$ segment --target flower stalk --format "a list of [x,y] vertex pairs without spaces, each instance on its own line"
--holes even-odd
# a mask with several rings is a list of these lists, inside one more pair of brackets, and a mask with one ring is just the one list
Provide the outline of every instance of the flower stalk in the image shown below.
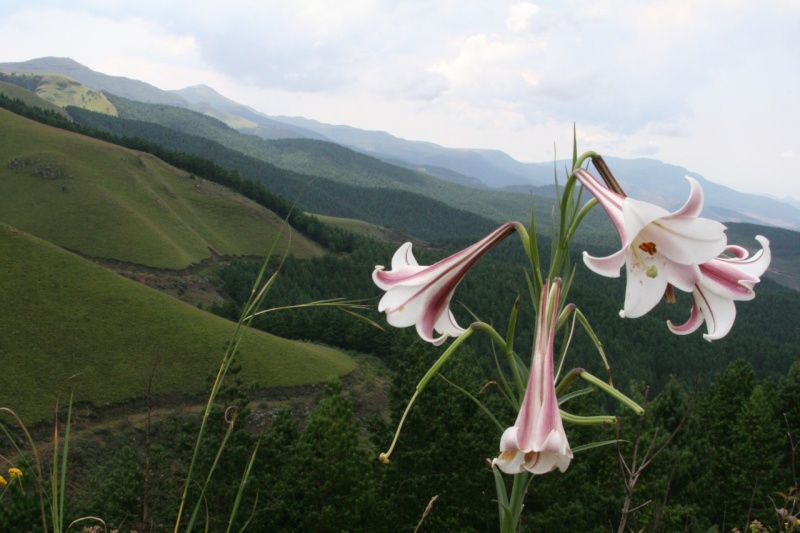
[[[706,322],[708,341],[726,336],[735,318],[734,301],[753,299],[753,289],[770,263],[769,241],[756,237],[762,249],[751,257],[742,247],[728,245],[723,224],[700,216],[704,197],[699,182],[687,176],[691,195],[680,209],[671,213],[660,207],[627,197],[603,158],[593,151],[578,155],[576,142],[573,147],[573,165],[562,188],[556,179],[558,198],[552,217],[550,261],[545,266],[539,254],[534,215],[532,210],[529,229],[516,222],[507,223],[471,246],[430,266],[420,266],[411,252],[411,243],[404,244],[394,255],[390,272],[378,265],[373,272],[373,282],[385,292],[378,307],[393,327],[415,326],[420,338],[439,346],[450,337],[457,337],[420,381],[401,418],[389,450],[379,457],[387,464],[410,409],[427,384],[474,332],[485,333],[505,358],[505,365],[495,356],[499,378],[492,381],[517,411],[516,421],[501,432],[498,457],[490,461],[496,487],[501,531],[514,532],[519,527],[525,495],[533,477],[557,470],[565,472],[576,452],[617,442],[613,440],[571,446],[563,424],[615,424],[615,416],[577,416],[561,409],[569,400],[597,391],[606,393],[639,416],[645,409],[614,387],[606,351],[585,315],[566,298],[577,270],[570,263],[570,243],[587,214],[600,203],[620,236],[621,249],[606,258],[583,254],[584,263],[597,274],[617,278],[626,266],[626,296],[620,316],[633,319],[649,312],[662,298],[673,299],[675,289],[692,293],[694,302],[689,319],[682,325],[667,324],[675,334],[689,334]],[[512,308],[505,337],[486,322],[477,321],[464,331],[457,323],[449,307],[456,287],[472,265],[488,250],[513,232],[517,231],[531,267],[525,274],[536,319],[530,369],[516,354],[514,341],[520,303],[518,295]],[[557,385],[575,329],[580,323],[602,359],[609,378],[606,383],[579,367],[567,372]],[[472,393],[444,379],[478,405],[499,428],[504,426]],[[583,166],[590,160],[601,177],[602,184]],[[589,387],[567,390],[577,377],[585,381]],[[584,188],[593,196],[586,203],[580,202]],[[556,334],[563,329],[563,338],[557,348]],[[510,492],[503,474],[512,475]]]

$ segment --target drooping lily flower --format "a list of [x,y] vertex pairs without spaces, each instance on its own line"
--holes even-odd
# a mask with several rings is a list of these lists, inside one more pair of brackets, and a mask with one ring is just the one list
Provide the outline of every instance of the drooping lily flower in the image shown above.
[[[511,222],[505,224],[478,242],[430,266],[420,266],[414,257],[411,243],[406,243],[397,250],[392,259],[392,271],[385,271],[382,265],[376,266],[372,277],[376,285],[387,292],[379,302],[378,310],[386,313],[388,323],[396,327],[407,327],[416,324],[416,329],[421,338],[436,345],[442,344],[448,337],[461,335],[465,330],[457,324],[449,306],[455,289],[470,267],[489,249],[512,233],[516,224]],[[434,338],[434,330],[441,335]]]
[[504,431],[500,441],[500,455],[491,462],[507,474],[517,474],[525,470],[535,474],[545,474],[557,468],[562,472],[566,470],[573,456],[563,426],[556,395],[554,379],[554,345],[556,324],[559,310],[560,280],[556,279],[552,284],[545,283],[542,290],[537,321],[533,360],[526,390],[515,424]]
[[762,249],[751,257],[745,248],[737,246],[729,246],[725,249],[734,257],[719,257],[699,266],[702,276],[700,280],[693,288],[692,293],[694,302],[690,316],[686,323],[676,326],[668,322],[669,329],[676,334],[687,334],[695,332],[705,320],[708,332],[702,336],[709,341],[723,338],[732,328],[736,315],[735,301],[752,300],[755,296],[754,285],[760,281],[760,277],[767,269],[771,260],[771,255],[768,239],[762,236],[756,236],[756,240],[761,244]]
[[584,252],[584,262],[591,270],[608,277],[619,277],[621,266],[627,265],[626,297],[621,316],[631,318],[639,317],[650,311],[662,298],[670,285],[690,293],[701,278],[700,264],[709,262],[724,251],[727,243],[724,224],[699,216],[703,206],[703,194],[699,182],[686,175],[691,188],[690,196],[685,204],[673,214],[660,207],[620,195],[604,187],[587,171],[580,169],[575,172],[576,177],[596,198],[614,223],[623,245],[619,251],[607,257],[597,258]]

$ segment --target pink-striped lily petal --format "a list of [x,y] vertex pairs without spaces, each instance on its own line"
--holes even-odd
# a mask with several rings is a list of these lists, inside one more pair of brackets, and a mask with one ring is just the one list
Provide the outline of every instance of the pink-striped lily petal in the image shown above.
[[584,263],[589,268],[596,273],[608,277],[619,277],[621,268],[625,263],[627,249],[623,248],[612,255],[600,258],[592,256],[585,252],[583,254]]
[[669,329],[674,333],[680,335],[687,335],[692,333],[698,329],[703,324],[704,320],[703,314],[701,312],[699,307],[693,303],[689,318],[683,325],[675,325],[670,321],[667,322]]
[[699,264],[715,257],[724,251],[727,241],[725,234],[726,227],[718,221],[681,214],[682,211],[692,213],[702,207],[702,190],[695,179],[685,176],[691,187],[691,191],[697,198],[690,198],[680,210],[672,214],[657,206],[628,198],[623,205],[623,213],[631,240],[630,244],[641,243],[654,243],[659,253],[663,254],[674,262],[684,264]]
[[673,216],[680,217],[687,217],[696,218],[701,214],[704,203],[704,194],[702,188],[697,180],[687,175],[685,178],[689,183],[690,187],[690,193],[689,197],[683,206],[674,213]]
[[577,178],[597,199],[617,228],[623,248],[610,256],[599,259],[584,252],[584,262],[591,270],[608,277],[618,277],[621,266],[626,265],[626,294],[621,316],[631,318],[643,316],[660,302],[669,285],[685,291],[691,291],[701,276],[699,265],[710,261],[726,249],[725,226],[713,220],[698,217],[703,207],[703,193],[698,181],[686,175],[690,188],[690,196],[681,208],[673,213],[652,204],[622,196],[604,187],[586,171],[580,170],[575,173]]
[[625,199],[625,197],[618,194],[601,185],[589,172],[583,169],[579,169],[574,172],[576,176],[583,186],[587,188],[591,194],[595,197],[606,212],[620,235],[621,241],[626,242],[627,233],[626,226],[622,214],[622,204]]
[[554,343],[560,296],[560,279],[551,284],[546,282],[542,291],[537,322],[533,361],[527,386],[515,424],[504,431],[500,441],[500,455],[491,462],[507,474],[517,474],[526,470],[534,474],[545,474],[557,468],[562,472],[566,470],[573,456],[563,426],[555,390],[554,375]]
[[702,336],[708,341],[720,339],[727,335],[731,329],[736,317],[735,301],[751,300],[755,297],[754,286],[760,281],[760,277],[767,269],[771,260],[771,253],[768,239],[758,235],[756,239],[763,248],[751,258],[743,247],[730,246],[725,249],[735,257],[724,257],[716,258],[699,266],[701,277],[693,288],[692,293],[694,301],[691,314],[686,323],[676,326],[668,322],[669,329],[675,334],[688,334],[694,332],[705,321],[708,332]]
[[514,231],[514,223],[507,223],[476,243],[430,266],[420,266],[413,255],[411,243],[405,243],[395,253],[392,259],[392,271],[385,271],[382,265],[376,266],[372,276],[375,284],[387,293],[380,299],[378,310],[386,313],[388,324],[397,327],[407,327],[415,325],[417,332],[423,340],[440,346],[447,338],[461,335],[465,331],[457,323],[449,307],[455,289],[471,266],[490,248],[504,239]]
[[683,325],[675,326],[668,320],[668,327],[673,333],[681,335],[689,334],[696,331],[705,321],[708,333],[703,334],[703,338],[709,341],[721,339],[729,333],[735,321],[736,311],[734,302],[709,291],[703,291],[701,287],[696,287],[693,293],[694,304],[689,319]]

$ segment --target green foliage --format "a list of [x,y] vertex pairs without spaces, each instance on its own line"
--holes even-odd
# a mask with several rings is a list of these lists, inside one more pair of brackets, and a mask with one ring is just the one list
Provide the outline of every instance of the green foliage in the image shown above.
[[130,446],[122,446],[107,463],[99,467],[87,481],[83,489],[82,497],[79,501],[78,516],[102,516],[107,525],[118,528],[125,524],[137,523],[142,517],[140,512],[144,481],[144,463],[141,451],[135,449]]
[[[496,454],[500,433],[490,420],[470,399],[444,380],[436,379],[429,384],[408,415],[399,443],[386,470],[380,495],[388,506],[383,522],[383,531],[413,531],[432,497],[438,496],[424,522],[423,531],[478,531],[495,530],[497,526],[493,476],[485,461]],[[413,387],[425,373],[436,356],[436,350],[418,339],[392,360],[395,370],[390,400],[393,425],[375,433],[375,440],[384,450],[388,447],[392,432],[413,393]],[[485,377],[492,359],[471,354],[467,350],[461,350],[442,372],[449,380],[482,400],[497,414],[505,412],[511,417],[508,406],[502,399],[496,387],[486,384]]]
[[[356,218],[397,228],[427,239],[441,238],[443,234],[455,232],[455,236],[473,236],[484,232],[494,224],[490,220],[454,208],[418,192],[401,190],[389,198],[383,189],[340,183],[324,177],[314,176],[279,167],[260,157],[269,146],[263,146],[257,151],[239,151],[216,140],[218,136],[202,137],[202,133],[207,127],[190,127],[191,121],[174,131],[166,125],[129,118],[117,118],[72,107],[68,111],[82,124],[90,128],[97,135],[133,148],[150,152],[178,167],[187,169],[234,188],[245,194],[250,194],[250,190],[264,184],[270,191],[269,195],[297,199],[298,205],[305,210],[327,215]],[[169,118],[173,113],[186,114],[187,120],[202,117],[226,132],[224,136],[249,137],[242,136],[215,120],[187,110],[165,106],[165,113],[149,117],[151,121],[161,120],[167,124],[174,124]],[[284,209],[279,202],[270,200],[269,207],[281,215]],[[461,223],[455,229],[447,223],[458,217]],[[301,221],[290,219],[293,225],[305,228]],[[252,137],[259,143],[268,142]]]
[[[370,198],[373,189],[411,192],[418,201],[435,200],[434,204],[446,204],[440,208],[461,211],[465,220],[469,219],[468,213],[493,222],[504,222],[510,219],[525,219],[530,212],[531,200],[529,196],[495,191],[478,191],[448,183],[425,174],[394,165],[329,142],[304,139],[287,139],[268,141],[253,135],[242,135],[216,119],[184,108],[143,103],[108,95],[119,110],[121,118],[158,124],[176,132],[202,137],[234,151],[298,174],[346,186],[343,190],[356,190]],[[546,213],[553,200],[537,201],[538,207]],[[405,204],[402,193],[397,200],[408,208],[414,208],[412,203]],[[351,200],[362,199],[358,196],[351,196]],[[320,211],[324,214],[337,214]]]
[[357,422],[353,419],[353,408],[351,403],[341,397],[342,385],[337,381],[331,381],[326,385],[323,398],[306,420],[305,428],[294,445],[293,454],[288,457],[289,465],[285,471],[295,488],[283,505],[288,506],[289,522],[279,529],[329,532],[358,530],[377,521],[375,470],[380,467],[374,460],[375,452],[361,443]]
[[[268,428],[264,430],[254,466],[246,482],[239,514],[233,523],[233,530],[239,530],[254,512],[250,531],[347,531],[366,530],[384,521],[380,513],[384,506],[378,488],[381,470],[374,458],[376,453],[363,439],[350,402],[342,396],[342,385],[334,379],[326,384],[322,397],[306,419],[302,431],[289,409],[278,410]],[[152,443],[149,459],[153,471],[144,490],[144,449],[127,445],[121,453],[104,459],[81,489],[78,498],[77,514],[102,516],[111,527],[123,526],[151,530],[174,519],[181,482],[194,446],[198,416],[173,418],[155,427],[150,436]],[[198,525],[213,531],[225,531],[241,475],[258,437],[248,430],[248,392],[235,383],[225,388],[210,418],[212,422],[201,443],[198,470],[206,471],[216,456],[218,446],[227,430],[233,405],[238,408],[235,425],[204,495]],[[190,509],[201,495],[194,485],[189,496]],[[142,524],[143,507],[147,504],[148,520]]]
[[[7,487],[0,487],[0,525],[4,531],[28,531],[35,527],[42,528],[39,495],[33,458],[27,455],[23,455],[16,462],[16,466],[22,470],[23,476],[12,481],[4,468],[0,470],[9,484]],[[45,485],[46,495],[49,496],[49,486]],[[3,462],[4,467],[8,464]]]

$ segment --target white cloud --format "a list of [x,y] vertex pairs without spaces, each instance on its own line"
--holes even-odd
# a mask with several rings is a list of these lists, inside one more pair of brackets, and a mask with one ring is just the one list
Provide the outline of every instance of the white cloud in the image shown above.
[[509,15],[506,21],[506,26],[511,33],[517,33],[523,31],[529,27],[531,18],[540,11],[540,7],[534,4],[522,2],[524,3],[514,4],[509,7]]
[[0,21],[0,61],[19,61],[47,55],[68,56],[98,71],[137,78],[167,89],[205,82],[229,96],[271,114],[291,114],[372,129],[382,129],[409,138],[456,146],[498,148],[524,160],[550,160],[554,141],[568,153],[573,122],[578,124],[581,146],[620,156],[652,155],[742,187],[795,188],[791,193],[800,198],[800,181],[784,178],[798,173],[790,166],[800,143],[797,125],[800,120],[800,3],[792,0],[710,0],[698,3],[679,0],[590,0],[510,2],[475,0],[464,2],[361,0],[336,4],[324,0],[266,1],[232,0],[224,4],[203,0],[49,1],[11,2]]

